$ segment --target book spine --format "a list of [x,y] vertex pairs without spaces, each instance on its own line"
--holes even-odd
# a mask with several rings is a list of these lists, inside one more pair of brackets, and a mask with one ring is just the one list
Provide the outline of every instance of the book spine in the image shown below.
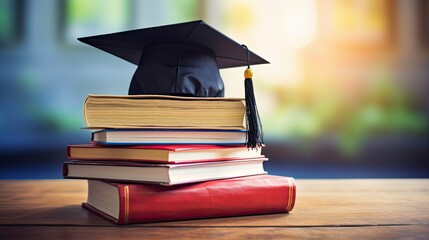
[[62,175],[65,179],[68,175],[68,166],[67,165],[63,163],[62,168]]
[[129,185],[117,184],[120,194],[120,216],[116,224],[138,223],[194,219],[236,216],[275,213],[288,212],[292,210],[295,204],[296,188],[293,178],[285,177],[253,177],[213,181],[187,185],[170,187],[153,185]]
[[[122,186],[118,187],[120,202],[119,217],[116,223],[117,224],[125,224],[131,222],[129,221],[130,207],[130,187],[127,185],[120,185]],[[137,207],[138,206],[134,207],[137,208]]]
[[70,147],[72,146],[68,145],[66,151],[67,158],[70,159],[71,158],[70,149]]
[[91,136],[90,140],[91,144],[93,144],[97,143],[98,145],[97,141],[94,141],[94,136],[95,132],[91,132]]
[[85,123],[86,127],[87,126],[89,125],[87,115],[87,106],[89,101],[92,96],[90,95],[88,95],[85,99],[83,103],[82,109],[82,113],[83,119]]

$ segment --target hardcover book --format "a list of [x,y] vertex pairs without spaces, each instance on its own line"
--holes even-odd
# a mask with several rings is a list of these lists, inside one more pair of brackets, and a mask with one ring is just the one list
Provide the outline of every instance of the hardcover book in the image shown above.
[[262,157],[261,152],[261,148],[250,150],[243,146],[228,146],[206,145],[158,145],[136,146],[100,146],[92,144],[79,144],[77,145],[69,145],[67,149],[67,154],[70,159],[85,160],[126,160],[150,162],[173,163],[199,162],[208,161],[216,161],[236,159],[253,158]]
[[105,145],[145,145],[168,144],[168,145],[175,144],[197,144],[202,145],[206,144],[227,145],[244,145],[246,142],[246,131],[242,130],[201,130],[179,129],[105,129],[98,131],[92,132],[92,141],[98,144]]
[[238,98],[202,97],[184,97],[161,95],[88,95],[84,103],[83,110],[83,116],[87,128],[173,128],[196,129],[236,129],[241,130],[245,129],[245,106],[244,99]]
[[67,161],[63,163],[63,178],[93,179],[97,179],[115,181],[126,181],[150,183],[154,184],[173,185],[196,182],[245,176],[261,174],[266,174],[263,167],[263,162],[267,160],[266,158],[258,158],[254,159],[249,159],[222,161],[192,163],[170,164],[154,164],[138,162],[114,161]]
[[173,186],[167,186],[140,184],[106,182],[93,180],[88,180],[88,201],[83,206],[108,220],[118,224],[153,222],[236,216],[276,213],[283,213],[291,211],[294,207],[296,195],[296,186],[293,178],[269,175],[253,176]]

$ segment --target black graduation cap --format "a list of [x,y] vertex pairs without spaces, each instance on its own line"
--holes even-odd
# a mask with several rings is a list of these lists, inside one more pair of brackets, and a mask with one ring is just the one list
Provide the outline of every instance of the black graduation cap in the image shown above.
[[[79,40],[137,65],[137,69],[133,75],[129,89],[129,95],[142,94],[158,94],[203,97],[224,97],[224,85],[218,69],[243,66],[247,66],[250,71],[250,64],[258,64],[269,63],[267,61],[210,26],[209,27],[203,20],[134,30],[108,34],[79,38]],[[262,144],[262,130],[254,98],[251,78],[248,70],[245,83],[248,130],[248,146],[253,148]]]

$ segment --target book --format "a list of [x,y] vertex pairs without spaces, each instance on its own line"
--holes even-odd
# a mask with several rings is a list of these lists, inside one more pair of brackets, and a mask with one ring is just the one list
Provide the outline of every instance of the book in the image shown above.
[[92,132],[91,141],[100,145],[150,145],[169,144],[167,145],[176,144],[194,144],[205,145],[209,144],[224,145],[244,145],[246,141],[246,131],[240,130],[210,130],[164,129],[106,129],[98,131]]
[[249,159],[207,162],[173,164],[159,164],[138,162],[114,161],[75,161],[71,160],[63,163],[63,178],[90,179],[100,179],[112,181],[128,181],[167,185],[173,185],[212,180],[262,174],[266,174],[263,167],[263,162],[269,159],[265,158],[257,158],[253,159]]
[[84,102],[83,109],[83,116],[87,128],[103,129],[106,128],[172,128],[195,129],[232,129],[241,130],[246,129],[245,118],[245,100],[241,98],[205,97],[184,97],[161,95],[88,95]]
[[67,148],[67,155],[69,159],[94,160],[126,160],[150,162],[177,163],[195,162],[228,160],[235,159],[256,158],[261,157],[261,148],[250,150],[243,146],[229,146],[207,145],[158,145],[136,146],[102,146],[91,144],[78,144],[76,145],[69,145]]
[[296,186],[293,178],[269,175],[259,175],[246,177],[212,181],[174,186],[167,186],[125,183],[115,183],[92,180],[88,180],[88,195],[87,202],[82,204],[87,209],[117,224],[124,224],[194,219],[251,215],[289,212],[294,208],[296,195]]

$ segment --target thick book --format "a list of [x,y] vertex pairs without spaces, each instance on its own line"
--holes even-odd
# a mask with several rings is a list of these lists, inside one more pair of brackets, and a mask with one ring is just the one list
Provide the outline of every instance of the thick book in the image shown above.
[[237,177],[262,174],[266,174],[263,167],[263,163],[268,158],[258,158],[254,159],[249,159],[192,163],[170,164],[159,164],[138,162],[114,161],[67,161],[63,163],[63,178],[94,179],[114,181],[127,181],[166,185],[173,185],[196,182]]
[[124,224],[181,220],[251,215],[289,212],[294,208],[296,196],[296,186],[293,178],[269,175],[254,176],[221,180],[175,186],[170,187],[157,185],[106,182],[93,180],[88,181],[88,200],[82,206],[107,219],[117,224]]
[[204,145],[208,144],[225,145],[244,145],[246,142],[246,131],[242,130],[207,130],[185,129],[106,129],[98,131],[92,132],[92,136],[91,140],[96,143],[102,145],[150,145],[169,144],[167,145],[176,144],[193,144]]
[[245,99],[239,98],[207,97],[208,98],[194,97],[183,97],[163,95],[88,95],[83,106],[83,116],[87,128],[172,128],[195,129],[235,129],[242,130],[246,128],[245,119]]
[[255,158],[262,157],[261,152],[262,148],[250,150],[244,146],[229,146],[207,145],[158,145],[136,146],[102,146],[91,144],[79,144],[75,145],[69,145],[67,148],[67,155],[69,159],[84,160],[103,160],[107,161],[111,160],[140,161],[149,162],[172,163],[179,163],[196,162],[229,160],[234,159]]

